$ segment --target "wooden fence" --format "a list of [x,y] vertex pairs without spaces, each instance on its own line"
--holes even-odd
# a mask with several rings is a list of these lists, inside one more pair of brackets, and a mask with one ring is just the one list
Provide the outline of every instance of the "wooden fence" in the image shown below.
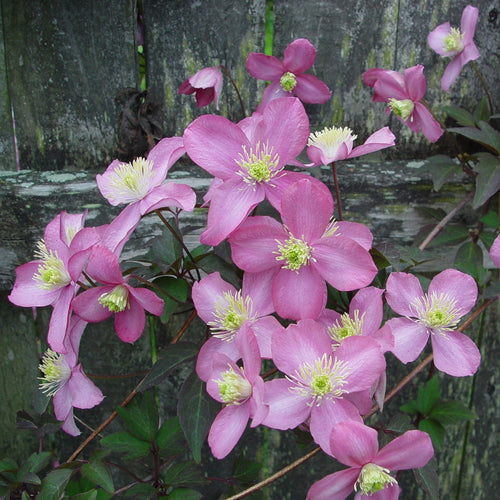
[[[431,182],[411,168],[419,160],[448,147],[432,145],[421,135],[414,134],[384,113],[384,105],[371,103],[372,90],[363,85],[361,75],[369,66],[400,70],[419,63],[424,65],[428,84],[427,100],[434,105],[457,104],[470,107],[484,92],[468,65],[448,95],[439,90],[439,80],[446,63],[428,48],[425,38],[432,28],[448,20],[457,25],[467,1],[417,0],[273,0],[243,0],[143,0],[140,13],[135,0],[2,0],[0,31],[0,282],[1,293],[0,382],[0,420],[7,430],[0,439],[0,458],[4,454],[26,454],[31,442],[13,431],[16,410],[30,406],[38,360],[37,327],[42,339],[48,322],[43,310],[36,323],[29,312],[9,305],[6,297],[15,277],[14,268],[32,258],[34,242],[42,236],[44,226],[61,210],[74,213],[88,207],[90,224],[109,222],[110,210],[95,188],[94,179],[116,157],[139,152],[144,146],[143,128],[150,127],[163,136],[180,135],[191,120],[207,110],[197,110],[193,97],[177,95],[178,86],[189,76],[203,67],[224,64],[240,88],[248,110],[256,109],[264,84],[251,78],[245,68],[245,59],[251,51],[264,52],[267,20],[273,23],[273,53],[281,58],[284,48],[295,38],[306,37],[317,47],[317,59],[312,71],[333,90],[333,99],[324,105],[307,106],[313,128],[334,125],[350,126],[362,141],[375,130],[388,124],[397,136],[398,147],[377,156],[377,161],[345,165],[345,181],[349,194],[345,213],[373,228],[377,243],[409,244],[416,229],[429,220],[418,211],[424,204],[449,210],[463,194],[461,179],[440,194],[431,193]],[[451,452],[439,455],[445,498],[493,498],[499,485],[495,467],[500,457],[493,438],[500,399],[494,385],[498,376],[498,333],[493,312],[484,328],[483,367],[477,379],[455,382],[447,388],[450,397],[456,391],[475,403],[481,418],[460,446],[450,437]],[[494,102],[499,102],[498,72],[500,52],[500,2],[491,0],[476,0],[480,13],[475,39],[482,57],[478,62],[493,93]],[[136,350],[100,339],[91,347],[111,350],[113,360],[125,360],[124,370],[142,369],[150,361],[147,342],[140,342]],[[143,29],[146,72],[147,100],[143,105],[141,122],[131,126],[126,119],[135,109],[140,84],[138,27]],[[242,118],[235,91],[225,78],[220,113],[236,121]],[[210,180],[188,164],[184,169],[175,168],[171,175],[194,185],[200,197]],[[109,389],[109,405],[118,404],[127,389],[113,384]],[[281,482],[275,491],[283,498],[294,498],[294,487]],[[29,374],[22,371],[21,359],[33,361]],[[146,238],[155,229],[147,226],[137,238]],[[203,222],[195,217],[186,222],[201,229]],[[94,372],[103,373],[107,369],[93,365]],[[275,457],[269,467],[281,465]],[[461,427],[455,437],[464,435]]]

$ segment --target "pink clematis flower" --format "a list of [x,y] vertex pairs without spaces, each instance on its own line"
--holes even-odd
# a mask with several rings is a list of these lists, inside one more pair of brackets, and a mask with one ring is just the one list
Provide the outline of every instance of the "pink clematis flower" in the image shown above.
[[279,209],[282,194],[289,185],[308,175],[283,170],[286,164],[300,164],[295,159],[305,147],[309,133],[309,121],[303,106],[299,100],[294,98],[283,98],[273,101],[262,113],[256,113],[236,125],[224,117],[213,115],[202,116],[193,121],[184,132],[184,144],[188,154],[192,160],[220,181],[214,182],[210,189],[210,205],[208,216],[207,229],[200,235],[200,242],[209,245],[217,245],[239,226],[251,211],[266,197],[275,208]]
[[237,443],[243,433],[250,418],[252,419],[251,428],[261,424],[268,411],[267,406],[262,402],[264,381],[260,376],[261,362],[258,344],[252,333],[239,337],[236,341],[241,351],[241,357],[243,361],[243,368],[239,367],[233,360],[222,354],[214,354],[213,366],[207,382],[207,392],[215,399],[225,405],[216,417],[209,432],[208,443],[215,458],[221,459],[228,455]]
[[270,316],[274,311],[270,293],[270,279],[256,279],[255,275],[244,273],[242,289],[237,291],[235,287],[223,280],[218,272],[209,275],[192,285],[192,298],[199,317],[210,326],[211,338],[203,344],[198,355],[196,369],[200,378],[205,381],[210,373],[213,360],[214,353],[224,354],[235,361],[241,356],[235,340],[240,336],[255,334],[259,347],[261,357],[271,358],[271,338],[272,332],[283,328],[276,318]]
[[286,378],[275,379],[265,383],[265,393],[264,402],[269,405],[269,412],[263,422],[264,425],[281,430],[292,429],[309,420],[310,431],[314,439],[325,451],[330,452],[330,434],[334,425],[345,420],[353,420],[362,421],[358,404],[360,393],[366,394],[385,369],[385,360],[378,344],[368,337],[353,336],[344,340],[336,351],[332,353],[331,340],[322,324],[312,320],[303,320],[294,325],[289,325],[285,331],[273,334],[272,341],[273,360],[277,368],[286,375]]
[[321,165],[327,165],[333,162],[352,158],[371,153],[395,145],[395,137],[388,127],[384,127],[374,133],[367,139],[363,145],[358,146],[353,149],[353,143],[357,136],[352,134],[352,130],[347,127],[328,127],[318,132],[311,133],[308,143],[307,154],[313,163],[306,165],[307,167]]
[[168,207],[177,207],[188,211],[192,211],[196,202],[196,195],[191,187],[185,184],[164,182],[169,170],[176,161],[186,152],[181,137],[172,137],[163,139],[154,146],[149,153],[147,158],[138,158],[130,163],[125,163],[115,160],[109,165],[104,174],[96,176],[97,185],[101,193],[113,207],[124,203],[128,205],[112,222],[108,227],[105,244],[110,248],[121,248],[131,233],[137,226],[142,216],[155,210]]
[[391,273],[387,281],[386,301],[393,310],[404,317],[388,320],[394,336],[394,347],[392,351],[403,363],[414,361],[424,348],[430,336],[432,343],[435,367],[451,376],[466,376],[475,374],[481,359],[480,352],[472,340],[461,332],[456,331],[456,326],[459,320],[470,311],[476,302],[477,294],[477,285],[472,277],[457,270],[449,269],[441,272],[432,279],[427,294],[424,293],[417,276],[400,272]]
[[49,305],[53,306],[48,332],[48,343],[52,350],[61,353],[66,353],[64,341],[67,333],[72,301],[78,289],[77,282],[80,278],[86,258],[86,251],[99,240],[98,234],[91,228],[83,228],[86,212],[79,214],[68,214],[61,211],[46,227],[43,240],[38,243],[38,249],[35,254],[36,260],[23,264],[16,269],[16,279],[13,289],[8,298],[12,303],[22,307],[41,307]]
[[417,133],[421,130],[425,137],[432,142],[436,142],[443,133],[441,126],[434,118],[426,106],[420,102],[423,98],[426,90],[426,83],[422,65],[417,65],[403,71],[403,75],[395,71],[373,68],[363,73],[363,80],[366,85],[374,88],[373,102],[388,102],[387,114],[393,111],[395,115],[413,131]]
[[331,96],[331,91],[323,82],[313,75],[303,73],[314,64],[316,53],[314,46],[306,39],[301,38],[295,40],[287,46],[284,52],[283,62],[274,56],[269,56],[262,53],[250,53],[247,59],[246,66],[250,74],[255,78],[272,82],[264,91],[263,98],[258,110],[260,110],[272,100],[281,97],[286,97],[294,94],[302,101],[306,103],[325,103]]
[[473,40],[478,16],[478,8],[469,5],[463,10],[460,29],[451,27],[449,22],[440,25],[433,30],[428,36],[428,42],[431,48],[441,56],[452,58],[444,72],[442,77],[441,84],[442,89],[447,92],[458,76],[465,64],[478,58],[480,54]]
[[59,354],[49,349],[44,354],[40,368],[43,374],[40,385],[41,390],[48,395],[53,397],[54,412],[57,419],[63,422],[62,429],[70,435],[77,436],[80,432],[74,421],[73,408],[89,409],[99,404],[103,399],[103,394],[83,372],[81,365],[77,363],[80,340],[87,323],[73,315],[70,322],[69,332],[64,341],[65,354]]
[[353,421],[345,421],[336,425],[331,432],[331,455],[350,468],[329,475],[313,484],[308,493],[307,500],[344,500],[355,490],[357,500],[397,500],[401,490],[395,478],[389,472],[419,468],[426,465],[433,456],[434,452],[431,440],[427,433],[417,430],[410,430],[395,439],[379,450],[377,431],[361,423]]
[[215,99],[216,110],[220,109],[218,101],[223,82],[222,75],[218,67],[207,67],[199,71],[184,81],[178,91],[179,94],[190,95],[194,93],[196,98],[198,108],[208,105]]
[[[304,179],[291,186],[284,194],[281,203],[282,225],[271,217],[259,216],[248,218],[229,238],[233,260],[237,266],[247,272],[258,273],[260,277],[267,273],[273,273],[272,290],[273,303],[277,313],[283,318],[294,319],[317,318],[325,306],[327,293],[326,281],[339,290],[348,291],[369,285],[378,272],[367,248],[371,243],[371,234],[367,228],[361,231],[358,225],[342,225],[332,222],[333,201],[327,186]],[[353,238],[349,237],[349,227],[353,227]]]
[[500,268],[500,235],[498,236],[497,236],[492,245],[490,251],[490,256],[494,264],[497,268]]
[[115,314],[115,327],[118,337],[125,342],[134,343],[141,335],[145,325],[145,310],[159,317],[163,311],[163,301],[153,292],[144,288],[135,288],[129,285],[123,278],[117,256],[103,245],[97,245],[92,248],[86,269],[87,274],[95,280],[103,284],[103,286],[92,287],[79,294],[73,301],[73,310],[81,318],[88,322],[100,322]]

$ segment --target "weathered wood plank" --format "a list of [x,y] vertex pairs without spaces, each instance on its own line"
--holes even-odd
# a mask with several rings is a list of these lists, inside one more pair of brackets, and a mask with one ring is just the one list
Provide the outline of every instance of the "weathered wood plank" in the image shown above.
[[2,2],[6,57],[11,101],[15,112],[21,169],[46,170],[102,168],[115,156],[115,127],[119,112],[115,103],[116,93],[125,87],[136,87],[138,79],[135,45],[135,2],[131,0],[72,2],[61,0],[42,2],[27,0],[6,0]]
[[[190,76],[205,67],[222,65],[228,69],[240,91],[248,113],[254,110],[263,89],[263,82],[257,82],[247,73],[245,65],[247,55],[253,51],[264,52],[264,30],[265,0],[204,0],[179,0],[173,1],[153,0],[144,3],[145,36],[147,51],[147,85],[153,99],[159,103],[163,110],[165,135],[180,135],[191,120],[203,113],[216,112],[214,103],[208,108],[197,110],[194,96],[178,95],[179,86]],[[237,121],[243,118],[237,95],[225,74],[220,105],[220,114]]]

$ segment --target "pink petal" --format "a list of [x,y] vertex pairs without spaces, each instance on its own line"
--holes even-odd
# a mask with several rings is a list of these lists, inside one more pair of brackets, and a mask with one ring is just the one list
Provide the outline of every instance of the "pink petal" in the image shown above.
[[150,313],[157,316],[161,316],[163,312],[164,305],[164,301],[160,298],[151,290],[141,287],[136,288],[126,285],[126,286],[129,291],[130,296],[134,298],[140,305],[143,308]]
[[424,136],[431,142],[436,142],[440,138],[443,133],[443,131],[439,123],[433,117],[431,113],[423,104],[419,103],[415,103],[414,111],[412,115],[415,124],[419,125],[421,129]]
[[478,290],[475,280],[469,275],[454,269],[447,269],[435,276],[430,283],[427,295],[436,294],[439,298],[440,294],[447,295],[452,299],[457,301],[456,307],[460,310],[460,317],[468,313],[476,303]]
[[287,98],[291,98],[293,97],[292,93],[283,90],[280,84],[280,80],[277,80],[270,83],[265,89],[263,93],[262,100],[257,108],[257,112],[262,113],[270,102],[274,101],[276,99],[285,97]]
[[241,353],[244,369],[244,374],[248,381],[253,384],[253,383],[260,373],[262,364],[260,354],[259,347],[255,336],[250,328],[244,325],[242,333],[236,337],[235,341]]
[[215,337],[211,337],[204,343],[199,352],[196,367],[196,371],[201,380],[207,382],[213,371],[213,361],[216,354],[224,355],[236,362],[240,357],[239,349],[234,342],[230,342]]
[[192,293],[192,297],[198,316],[206,323],[214,320],[215,304],[219,302],[226,303],[223,295],[226,291],[234,295],[236,292],[236,288],[222,279],[218,271],[210,274],[199,281],[193,284]]
[[354,468],[349,468],[326,476],[322,479],[314,483],[307,493],[307,500],[345,500],[353,490],[360,473],[360,469]]
[[394,346],[392,349],[393,354],[404,363],[412,362],[419,356],[427,343],[429,336],[427,329],[422,325],[407,318],[393,318],[385,324],[391,328],[394,340]]
[[131,203],[123,209],[121,213],[106,227],[102,235],[102,243],[117,256],[120,255],[124,245],[128,240],[131,234],[137,226],[141,218],[139,203]]
[[261,358],[272,358],[271,349],[271,338],[275,331],[283,331],[284,327],[280,324],[276,318],[272,316],[268,316],[259,319],[250,326],[255,335],[259,346],[260,354]]
[[308,242],[313,241],[322,237],[333,213],[333,200],[329,190],[324,184],[313,184],[309,179],[304,179],[290,186],[285,192],[281,201],[281,212],[283,223],[295,237],[303,239]]
[[212,453],[216,458],[221,459],[228,455],[237,444],[245,429],[249,418],[249,407],[245,404],[240,405],[233,405],[227,406],[220,411],[212,424],[208,437],[208,443],[211,449]]
[[434,454],[432,443],[428,434],[424,432],[416,430],[411,430],[398,437],[382,448],[375,458],[374,463],[390,470],[395,471],[412,469],[422,467],[427,464]]
[[420,299],[425,295],[418,279],[416,276],[408,273],[396,272],[392,272],[389,277],[386,284],[386,299],[389,306],[398,314],[405,316],[414,316],[414,312],[410,305],[416,299]]
[[351,467],[360,467],[373,461],[379,450],[377,432],[376,430],[363,424],[362,422],[347,420],[336,425],[331,433],[331,450],[334,457],[340,462]]
[[352,150],[348,157],[348,158],[352,158],[371,153],[395,145],[395,138],[394,134],[390,131],[389,127],[384,127],[371,135],[370,135],[363,145],[358,146]]
[[279,80],[285,71],[282,63],[277,57],[265,55],[266,54],[252,52],[249,55],[246,62],[246,67],[251,76],[258,79],[272,81]]
[[399,100],[404,100],[408,98],[404,84],[404,80],[401,75],[397,76],[393,73],[383,72],[375,82],[373,86],[374,90],[374,94],[373,101],[378,102],[383,101],[387,102],[391,97]]
[[449,21],[438,26],[429,34],[427,39],[430,47],[437,53],[442,56],[446,56],[449,55],[445,48],[445,41],[446,37],[450,34],[451,30],[451,26]]
[[492,245],[490,251],[490,256],[494,264],[497,268],[500,268],[500,235],[498,236],[497,236]]
[[273,303],[278,315],[283,318],[295,320],[310,318],[315,319],[319,316],[326,304],[327,296],[327,289],[325,281],[317,271],[311,266],[305,265],[297,272],[293,270],[283,268],[278,271],[273,281],[272,290]]
[[58,300],[55,302],[50,321],[47,336],[47,341],[52,350],[61,353],[65,353],[66,349],[64,343],[68,330],[72,302],[74,298],[76,290],[76,286],[67,286],[62,290]]
[[415,102],[419,101],[424,97],[426,90],[426,82],[425,77],[423,72],[424,68],[422,65],[417,65],[410,68],[405,69],[403,73],[404,74],[405,84],[407,90],[408,98]]
[[133,298],[135,297],[129,295],[129,307],[122,312],[115,313],[115,329],[118,336],[122,341],[132,343],[136,341],[142,335],[145,324],[145,315],[144,308]]
[[102,294],[110,292],[115,287],[111,285],[106,285],[108,286],[95,287],[84,291],[76,296],[73,301],[72,304],[73,311],[82,319],[88,322],[99,322],[104,320],[111,316],[112,312],[99,303],[98,300]]
[[294,73],[301,73],[311,67],[314,63],[316,55],[316,50],[309,40],[303,38],[299,38],[290,43],[286,48],[283,55],[283,63],[285,70]]
[[157,186],[165,180],[168,171],[175,162],[186,152],[183,143],[182,137],[168,137],[160,140],[151,150],[148,155],[147,159],[153,163],[153,173],[154,177],[151,180],[151,186]]
[[243,273],[242,292],[243,297],[249,296],[252,300],[254,314],[258,317],[266,316],[275,312],[274,307],[272,303],[271,290],[273,275],[272,273],[256,273]]
[[340,236],[344,236],[349,238],[357,242],[363,248],[368,251],[372,248],[373,239],[373,235],[367,226],[363,224],[354,222],[342,221],[337,221],[335,224],[338,229],[335,233],[335,235]]
[[80,435],[82,433],[81,432],[76,425],[74,419],[73,408],[71,408],[71,409],[64,419],[64,422],[61,428],[63,431],[70,435],[75,437]]
[[323,238],[317,242],[313,243],[313,248],[312,257],[316,260],[311,262],[311,266],[327,281],[335,288],[342,291],[348,291],[358,289],[366,286],[370,284],[377,273],[377,269],[368,251],[363,248],[357,243],[349,238],[333,235],[335,236]]
[[119,262],[117,257],[110,249],[103,245],[97,245],[92,248],[86,268],[86,272],[95,280],[105,284],[119,284],[123,283],[123,277]]
[[187,211],[193,211],[196,201],[196,195],[192,188],[186,184],[170,183],[171,182],[155,187],[154,189],[140,201],[140,211],[142,215],[149,213],[160,208],[177,207]]
[[464,43],[471,42],[474,36],[479,13],[479,9],[468,4],[463,11],[461,19],[461,33],[464,34]]
[[384,290],[374,287],[368,287],[358,291],[351,301],[349,308],[350,317],[354,317],[354,311],[358,310],[360,319],[364,313],[363,330],[363,334],[366,335],[373,333],[379,329],[383,318],[383,306],[382,295]]
[[431,339],[433,349],[435,367],[441,371],[450,375],[459,377],[474,375],[481,361],[481,354],[475,343],[467,336],[457,331],[447,332],[445,337],[443,334],[432,334]]
[[86,409],[92,408],[101,403],[104,397],[100,389],[84,374],[80,365],[79,365],[73,369],[71,376],[68,382],[68,387],[72,396],[72,406],[77,408]]
[[308,74],[301,74],[296,77],[297,83],[293,91],[302,102],[309,103],[320,104],[324,103],[330,99],[332,93],[326,84],[315,76]]

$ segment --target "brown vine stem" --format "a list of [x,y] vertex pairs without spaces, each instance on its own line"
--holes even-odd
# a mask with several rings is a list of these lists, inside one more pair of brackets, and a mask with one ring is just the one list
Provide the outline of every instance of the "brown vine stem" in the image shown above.
[[419,250],[423,251],[432,240],[467,202],[474,196],[475,192],[476,191],[472,191],[461,201],[440,221],[419,246]]
[[[235,495],[227,498],[226,500],[236,500],[244,497],[270,484],[288,473],[317,454],[321,449],[319,446],[308,453],[264,480]],[[433,354],[430,354],[394,387],[384,398],[384,404],[391,399],[406,385],[427,366],[433,361]],[[466,319],[457,329],[457,331],[463,331],[492,303],[497,301],[497,298],[487,300]],[[363,416],[364,421],[378,411],[378,406],[374,405],[368,414]]]

